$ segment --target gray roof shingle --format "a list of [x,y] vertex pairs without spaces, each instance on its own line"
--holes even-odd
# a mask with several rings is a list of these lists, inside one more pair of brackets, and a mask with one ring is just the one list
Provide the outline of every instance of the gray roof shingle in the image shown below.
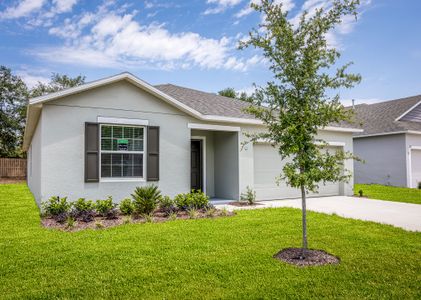
[[409,97],[372,104],[361,104],[355,106],[355,119],[357,124],[358,122],[365,131],[361,133],[355,133],[354,136],[359,136],[397,132],[408,131],[421,131],[421,122],[399,121],[395,120],[421,101],[421,95],[417,96]]
[[[243,110],[249,106],[249,104],[241,100],[223,96],[217,94],[200,91],[171,84],[163,84],[159,85],[155,85],[154,87],[177,100],[201,113],[205,115],[213,115],[230,117],[252,119],[256,119],[254,116],[246,113]],[[332,127],[337,127],[354,128],[359,127],[354,124],[346,122],[339,123],[331,124]]]
[[255,117],[244,112],[244,110],[249,104],[241,100],[218,95],[216,94],[204,92],[192,89],[169,84],[164,84],[160,85],[155,85],[154,87],[184,104],[205,115],[212,115],[250,119],[255,119]]

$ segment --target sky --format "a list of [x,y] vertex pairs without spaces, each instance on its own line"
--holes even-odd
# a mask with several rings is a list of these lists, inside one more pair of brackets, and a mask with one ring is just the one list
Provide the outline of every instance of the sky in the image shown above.
[[[250,30],[260,22],[261,16],[250,8],[250,0],[195,0],[191,1],[159,0],[41,0],[5,1],[0,2],[0,64],[11,68],[14,73],[22,77],[29,86],[35,85],[38,81],[47,82],[53,72],[72,76],[83,75],[90,81],[127,71],[152,84],[170,83],[210,92],[216,92],[229,86],[241,91],[251,92],[253,84],[262,85],[273,78],[259,50],[249,49],[242,51],[237,49],[238,41],[245,38]],[[349,106],[352,98],[358,103],[370,103],[421,94],[421,0],[361,0],[358,19],[344,18],[342,23],[328,35],[329,44],[340,50],[342,55],[338,63],[342,64],[352,61],[351,71],[362,75],[362,82],[353,89],[339,91],[343,103]],[[312,12],[318,7],[325,5],[331,0],[275,0],[282,3],[292,23],[305,10]]]

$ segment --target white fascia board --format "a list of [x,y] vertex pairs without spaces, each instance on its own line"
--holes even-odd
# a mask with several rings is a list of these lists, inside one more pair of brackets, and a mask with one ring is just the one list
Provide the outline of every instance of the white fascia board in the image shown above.
[[145,126],[149,125],[149,121],[147,120],[140,119],[126,118],[120,118],[110,117],[98,116],[97,118],[97,122],[100,123],[114,124],[129,125],[138,125]]
[[397,118],[396,117],[395,121],[398,121],[407,114],[419,105],[421,104],[421,101],[420,101],[414,105],[409,109],[402,114]]
[[357,136],[353,136],[353,139],[364,138],[370,137],[383,136],[389,135],[404,134],[412,134],[421,135],[421,131],[415,131],[409,130],[407,131],[398,131],[383,133],[370,134],[366,135]]
[[325,127],[320,129],[320,130],[325,131],[343,132],[349,132],[354,133],[361,132],[365,131],[363,129],[353,128],[339,127],[327,126]]
[[410,146],[409,149],[412,150],[421,150],[421,146]]
[[188,128],[193,129],[201,130],[216,131],[221,131],[236,132],[240,132],[241,128],[239,127],[230,126],[226,126],[210,124],[189,123],[188,123]]

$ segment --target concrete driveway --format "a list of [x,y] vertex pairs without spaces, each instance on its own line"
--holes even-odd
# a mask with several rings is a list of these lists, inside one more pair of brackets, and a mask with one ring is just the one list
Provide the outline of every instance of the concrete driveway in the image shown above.
[[[330,214],[334,213],[340,216],[356,219],[388,224],[411,231],[421,231],[421,205],[388,201],[366,199],[364,198],[340,196],[307,198],[307,209],[313,211]],[[225,207],[229,210],[248,209],[256,209],[272,207],[284,207],[301,208],[301,199],[284,200],[262,201],[262,205],[251,207],[238,207],[227,204],[215,204],[217,208]]]

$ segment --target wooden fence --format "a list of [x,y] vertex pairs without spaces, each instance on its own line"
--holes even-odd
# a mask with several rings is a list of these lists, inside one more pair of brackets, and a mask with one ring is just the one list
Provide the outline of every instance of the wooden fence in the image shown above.
[[27,170],[26,165],[27,167],[27,160],[25,159],[4,158],[0,158],[0,178],[25,178],[26,176]]

